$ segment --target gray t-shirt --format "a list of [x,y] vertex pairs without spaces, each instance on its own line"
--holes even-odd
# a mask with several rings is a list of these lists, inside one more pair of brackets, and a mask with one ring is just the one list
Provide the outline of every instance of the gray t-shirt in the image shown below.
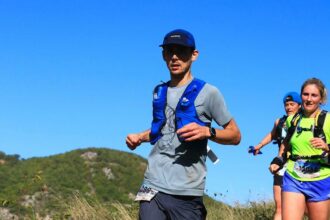
[[[158,191],[174,195],[203,196],[205,187],[206,171],[207,140],[196,141],[192,142],[181,142],[176,134],[175,117],[175,111],[177,104],[188,84],[180,87],[169,87],[167,94],[167,103],[165,111],[166,119],[166,123],[161,131],[163,135],[155,144],[148,158],[148,164],[143,184]],[[195,100],[195,104],[198,116],[204,122],[209,123],[213,120],[221,127],[230,121],[233,118],[227,109],[223,96],[217,88],[207,83],[202,89]]]

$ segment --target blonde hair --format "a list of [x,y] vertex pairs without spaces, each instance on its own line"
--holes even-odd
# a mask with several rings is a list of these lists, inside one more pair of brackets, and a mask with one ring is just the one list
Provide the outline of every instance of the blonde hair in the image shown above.
[[326,88],[324,84],[320,79],[316,78],[312,77],[314,78],[307,79],[303,84],[301,88],[301,95],[304,89],[307,85],[312,85],[310,84],[316,85],[320,93],[321,97],[321,103],[324,104],[326,103],[327,99],[327,92]]

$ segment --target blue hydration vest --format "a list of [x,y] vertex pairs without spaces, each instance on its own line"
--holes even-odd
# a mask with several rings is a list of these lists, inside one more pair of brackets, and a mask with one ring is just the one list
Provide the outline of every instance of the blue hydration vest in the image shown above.
[[[179,129],[187,124],[194,122],[200,125],[204,126],[208,126],[210,124],[204,122],[199,119],[194,103],[197,96],[205,84],[205,82],[201,80],[194,78],[191,83],[187,86],[176,107],[175,114],[176,130]],[[150,138],[150,142],[153,146],[162,136],[161,129],[165,125],[166,121],[165,109],[167,101],[167,91],[169,86],[169,82],[158,85],[154,90],[153,105],[153,119],[151,129]]]

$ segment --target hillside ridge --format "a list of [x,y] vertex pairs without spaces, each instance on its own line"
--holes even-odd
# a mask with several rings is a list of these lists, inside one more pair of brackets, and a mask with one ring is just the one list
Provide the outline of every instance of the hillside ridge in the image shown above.
[[89,148],[73,150],[65,153],[42,157],[34,157],[27,159],[19,159],[19,155],[7,155],[2,152],[0,154],[0,219],[5,219],[1,215],[12,216],[22,216],[27,215],[31,212],[35,212],[42,216],[50,216],[56,212],[60,212],[64,209],[63,204],[69,202],[73,195],[78,194],[89,199],[96,199],[103,203],[118,201],[123,204],[132,202],[139,187],[142,181],[144,171],[147,163],[145,159],[137,155],[122,151],[115,150],[108,148],[99,148],[89,147]]

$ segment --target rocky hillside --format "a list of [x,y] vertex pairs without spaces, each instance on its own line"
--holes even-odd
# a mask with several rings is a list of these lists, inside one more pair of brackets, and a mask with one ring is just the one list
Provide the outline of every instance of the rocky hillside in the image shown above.
[[136,155],[125,152],[116,151],[111,149],[89,148],[75,150],[67,153],[41,158],[33,158],[25,160],[21,160],[18,155],[6,155],[0,152],[0,219],[21,219],[22,216],[36,216],[40,219],[59,219],[58,213],[63,213],[65,206],[73,196],[79,195],[90,200],[96,200],[104,203],[117,201],[123,204],[127,204],[131,203],[142,181],[144,171],[146,167],[146,160]]

